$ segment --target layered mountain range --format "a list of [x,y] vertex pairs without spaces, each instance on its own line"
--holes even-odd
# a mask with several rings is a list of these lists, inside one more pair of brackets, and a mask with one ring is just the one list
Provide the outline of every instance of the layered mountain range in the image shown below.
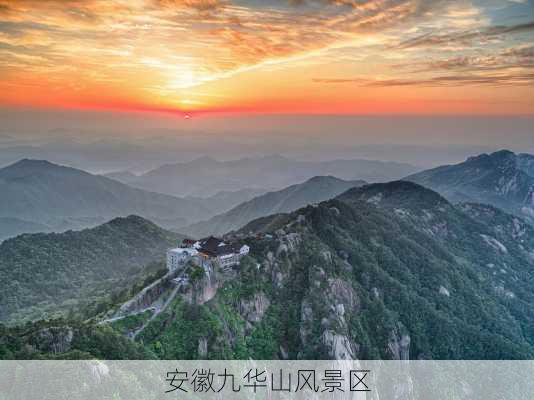
[[219,161],[209,157],[204,157],[185,163],[167,164],[134,178],[130,173],[114,173],[109,176],[134,186],[147,190],[179,196],[211,196],[220,191],[233,191],[245,189],[265,189],[270,190],[283,188],[309,179],[315,176],[331,175],[341,179],[350,180],[364,180],[369,182],[386,181],[400,178],[418,170],[412,165],[400,163],[358,159],[323,161],[299,161],[280,156],[269,156],[260,158],[247,158],[229,161]]
[[[78,229],[103,223],[112,218],[134,214],[145,217],[164,226],[177,226],[200,219],[211,211],[194,200],[182,199],[166,195],[144,191],[101,176],[93,175],[83,171],[50,163],[46,161],[24,159],[0,170],[0,218],[9,218],[17,220],[19,224],[28,223],[41,227],[31,226],[30,232],[39,229],[46,231],[62,231],[70,229]],[[21,232],[21,227],[2,224],[0,228],[0,238],[5,238]]]
[[279,191],[269,192],[242,203],[224,213],[186,227],[178,228],[179,231],[194,237],[201,237],[211,235],[222,235],[231,231],[241,228],[251,221],[268,215],[291,212],[306,205],[316,203],[333,198],[352,187],[361,186],[367,182],[361,181],[347,181],[330,176],[317,176],[299,184],[293,185]]
[[[280,191],[263,194],[198,227],[200,233],[234,231],[225,238],[249,245],[250,252],[233,271],[211,266],[207,271],[190,266],[184,269],[187,285],[179,291],[167,282],[159,288],[153,284],[163,272],[165,248],[178,244],[182,237],[162,229],[138,216],[115,220],[94,229],[60,234],[21,235],[0,245],[2,319],[13,324],[44,315],[64,318],[0,329],[0,356],[14,358],[99,358],[332,359],[531,359],[534,355],[534,227],[529,223],[532,191],[532,156],[503,151],[471,158],[458,165],[440,167],[391,183],[368,184],[329,177],[318,177]],[[132,301],[149,289],[150,296]],[[423,181],[432,189],[411,181]]]
[[430,188],[440,193],[452,202],[462,202],[469,201],[490,204],[526,219],[534,224],[534,156],[527,154],[516,154],[510,151],[503,150],[490,154],[484,154],[470,158],[461,164],[443,166],[432,169],[408,176],[406,179]]
[[[280,216],[274,215],[250,223],[257,229],[241,240],[252,248],[235,273],[213,269],[209,275],[194,273],[188,295],[177,295],[161,313],[149,319],[137,313],[118,322],[110,322],[108,327],[126,336],[136,333],[132,349],[144,348],[144,356],[168,359],[206,358],[246,358],[269,359],[301,358],[372,359],[526,359],[534,357],[534,318],[530,310],[534,305],[534,228],[521,219],[491,206],[472,203],[454,205],[436,192],[413,183],[400,181],[352,188],[333,199]],[[51,322],[46,325],[47,330],[87,332],[67,321]],[[34,354],[27,348],[9,348],[11,356],[36,354],[47,356],[46,345],[35,346]],[[28,330],[28,340],[37,340],[42,324]],[[105,357],[105,343],[88,351],[98,357]],[[74,340],[63,349],[65,356],[76,349],[79,342]],[[257,232],[270,234],[257,237]],[[6,337],[15,334],[8,330]]]
[[[455,206],[435,192],[410,182],[394,182],[351,189],[335,199],[301,209],[279,220],[276,216],[262,220],[270,225],[270,234],[262,238],[245,239],[252,249],[250,258],[241,265],[237,276],[212,278],[197,284],[196,303],[178,298],[166,312],[159,315],[138,338],[160,358],[240,358],[275,359],[279,358],[394,359],[420,358],[445,359],[489,359],[528,358],[534,355],[534,319],[530,310],[534,303],[534,229],[523,221],[493,207],[474,204]],[[255,223],[259,230],[264,231],[260,223]]]
[[[377,173],[381,171],[387,176],[414,169],[406,166],[370,161],[356,160],[314,164],[306,163],[297,168],[291,160],[283,159],[277,160],[272,158],[241,160],[233,162],[220,162],[209,159],[200,159],[192,163],[183,164],[180,168],[167,166],[141,177],[143,185],[136,181],[138,177],[128,173],[127,184],[117,181],[124,178],[126,174],[110,174],[114,179],[55,164],[42,160],[23,159],[0,170],[0,240],[15,236],[22,233],[43,232],[60,232],[70,229],[79,229],[95,226],[115,217],[133,214],[145,217],[166,228],[178,228],[211,218],[265,193],[270,188],[286,182],[293,184],[304,181],[301,176],[313,177],[313,171],[335,171],[342,175],[358,176],[368,174],[370,168]],[[144,186],[151,190],[166,193],[186,193],[201,192],[210,194],[204,197],[194,196],[180,197],[148,191],[133,186]],[[332,197],[340,192],[333,192],[329,197],[303,198],[291,208],[294,209],[314,201]],[[257,214],[251,213],[250,219],[280,211],[275,208],[269,208]],[[260,175],[267,172],[274,167],[272,183],[261,179]],[[188,190],[199,185],[210,190]],[[363,165],[362,169],[349,170],[352,165]],[[310,166],[311,170],[305,173],[302,166]],[[224,184],[232,179],[235,184]],[[282,161],[282,168],[275,164]],[[144,184],[149,181],[159,184]]]

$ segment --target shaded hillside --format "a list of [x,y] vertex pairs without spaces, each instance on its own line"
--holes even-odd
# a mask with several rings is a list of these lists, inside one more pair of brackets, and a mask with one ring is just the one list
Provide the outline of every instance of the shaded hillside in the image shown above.
[[[206,197],[187,196],[184,199],[197,204],[208,210],[213,215],[214,215],[224,212],[245,201],[247,201],[268,191],[268,189],[260,188],[245,188],[237,190],[222,190],[216,193]],[[140,177],[128,171],[119,171],[102,175],[108,178],[113,179],[126,184],[131,184]],[[162,188],[161,193],[166,193],[166,189]],[[214,169],[213,174],[217,173]]]
[[[94,226],[115,217],[136,214],[150,219],[166,227],[197,221],[210,212],[194,201],[181,199],[166,195],[153,193],[130,187],[119,182],[100,176],[93,175],[77,169],[59,166],[46,161],[30,160],[23,160],[0,170],[0,217],[15,218],[46,226],[51,231],[59,231]],[[4,236],[10,232],[1,232]]]
[[523,153],[517,155],[517,163],[518,167],[529,175],[534,177],[534,155]]
[[68,311],[71,307],[76,310],[82,305],[87,305],[102,297],[108,296],[130,285],[139,276],[143,274],[144,268],[149,263],[165,259],[165,252],[168,247],[178,244],[182,236],[164,230],[148,221],[136,216],[132,216],[125,218],[118,218],[96,228],[79,231],[70,231],[59,234],[26,234],[4,241],[0,247],[0,321],[8,321],[23,318],[41,318],[45,315]]
[[102,175],[104,176],[111,179],[127,184],[135,180],[138,176],[129,171],[115,171],[117,172],[112,172],[104,174]]
[[346,181],[330,176],[317,176],[297,185],[293,185],[281,190],[264,194],[237,206],[223,214],[178,230],[191,236],[200,237],[211,235],[220,235],[241,228],[249,222],[255,219],[273,214],[290,212],[306,205],[320,202],[334,197],[352,187],[366,184],[362,181]]
[[425,171],[409,176],[405,179],[418,183],[437,191],[453,202],[473,202],[490,204],[526,219],[534,224],[534,178],[532,174],[533,156],[524,154],[517,155],[509,151],[504,150],[490,154],[484,154],[470,158],[464,162],[456,165],[443,166]]
[[250,256],[244,259],[236,277],[219,275],[214,285],[213,277],[195,286],[201,299],[205,284],[217,291],[215,297],[192,304],[184,299],[177,299],[145,329],[138,339],[161,358],[252,358],[261,359],[292,358],[479,359],[529,359],[534,357],[534,261],[533,253],[534,230],[524,221],[487,206],[473,205],[454,206],[435,192],[409,182],[394,182],[351,189],[335,199],[301,209],[285,217],[263,218],[251,224],[264,232],[268,226],[272,236],[246,239],[251,248]]
[[251,189],[246,188],[234,191],[221,191],[209,197],[185,197],[186,200],[193,201],[198,204],[207,209],[211,215],[219,214],[225,212],[242,203],[250,200],[267,192],[269,190],[261,188]]

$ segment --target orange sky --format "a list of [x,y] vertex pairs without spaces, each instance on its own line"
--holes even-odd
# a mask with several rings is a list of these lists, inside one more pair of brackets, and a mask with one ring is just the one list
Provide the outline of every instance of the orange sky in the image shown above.
[[343,114],[534,114],[534,15],[532,2],[525,0],[504,1],[430,0],[274,0],[252,1],[196,0],[24,0],[10,1],[0,0],[0,105],[166,111],[182,113],[229,112]]

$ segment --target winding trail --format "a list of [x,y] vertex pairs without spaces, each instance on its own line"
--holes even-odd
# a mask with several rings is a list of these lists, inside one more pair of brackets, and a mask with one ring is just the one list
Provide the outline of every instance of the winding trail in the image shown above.
[[159,309],[155,309],[155,311],[151,317],[137,330],[130,335],[130,339],[135,340],[136,336],[143,331],[160,313],[164,311],[175,297],[181,287],[180,285],[177,285],[172,291],[169,297],[165,302]]
[[98,322],[99,325],[110,323],[121,320],[128,317],[138,315],[150,310],[156,312],[157,308],[153,306],[151,306],[144,309],[129,314],[121,315],[103,320]]

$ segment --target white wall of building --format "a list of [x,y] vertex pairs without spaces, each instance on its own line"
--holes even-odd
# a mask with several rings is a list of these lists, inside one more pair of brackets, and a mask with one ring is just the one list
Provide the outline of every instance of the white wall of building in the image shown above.
[[169,271],[173,271],[179,268],[183,267],[184,263],[192,257],[197,255],[199,253],[194,249],[190,248],[174,248],[176,249],[171,249],[167,251],[167,268]]

